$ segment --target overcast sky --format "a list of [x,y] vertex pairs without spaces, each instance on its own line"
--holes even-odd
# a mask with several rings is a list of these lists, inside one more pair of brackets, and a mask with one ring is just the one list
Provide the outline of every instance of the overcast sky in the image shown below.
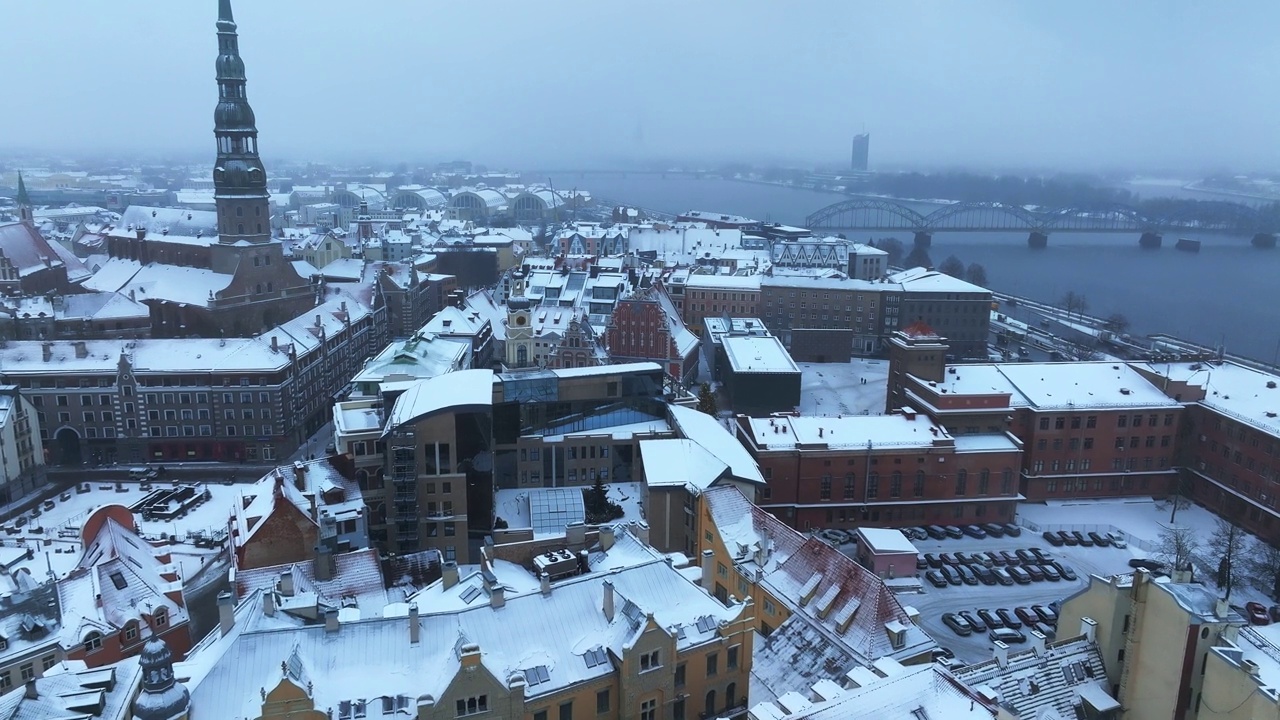
[[[1280,166],[1280,41],[1280,3],[1273,0],[989,2],[678,0],[611,1],[237,0],[235,12],[264,154],[267,158],[437,160],[465,158],[498,166],[556,168],[611,166],[634,159],[847,163],[851,134],[871,131],[873,166],[1174,170],[1272,170]],[[7,112],[0,113],[0,149],[213,152],[217,0],[144,0],[5,2],[0,14],[6,33],[0,48]]]

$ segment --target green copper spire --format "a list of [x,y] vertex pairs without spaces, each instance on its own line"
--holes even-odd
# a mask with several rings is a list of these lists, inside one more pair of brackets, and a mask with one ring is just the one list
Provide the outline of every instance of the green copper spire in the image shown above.
[[19,206],[30,206],[30,201],[21,172],[18,172],[17,189],[17,196],[16,201]]

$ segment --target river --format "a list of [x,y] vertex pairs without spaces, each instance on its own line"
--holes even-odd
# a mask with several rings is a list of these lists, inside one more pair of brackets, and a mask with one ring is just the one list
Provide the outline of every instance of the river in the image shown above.
[[[1068,290],[1086,296],[1089,314],[1103,316],[1118,312],[1130,318],[1132,334],[1168,333],[1213,347],[1223,342],[1229,352],[1271,362],[1280,350],[1280,250],[1253,249],[1248,237],[1180,235],[1203,241],[1198,255],[1172,249],[1177,237],[1166,236],[1163,250],[1140,250],[1136,234],[1051,234],[1047,250],[1029,250],[1025,233],[943,233],[934,235],[931,256],[936,264],[953,254],[966,263],[977,262],[985,266],[992,289],[1055,304]],[[586,174],[551,178],[557,188],[579,187],[601,197],[673,213],[696,209],[738,214],[784,224],[803,225],[806,215],[845,197],[837,194],[738,181],[683,176]],[[1143,195],[1169,194],[1156,187],[1142,186]],[[910,247],[911,235],[900,232],[897,237]],[[876,238],[890,233],[871,233]]]

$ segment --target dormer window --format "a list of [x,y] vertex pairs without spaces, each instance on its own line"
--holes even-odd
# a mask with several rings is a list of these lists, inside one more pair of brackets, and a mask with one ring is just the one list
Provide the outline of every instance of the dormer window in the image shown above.
[[162,627],[168,624],[168,612],[166,607],[160,607],[153,613],[153,624],[158,627]]
[[133,641],[137,639],[138,635],[138,624],[132,621],[127,624],[124,630],[124,637],[126,641]]
[[91,632],[84,638],[83,645],[84,651],[87,653],[97,652],[96,651],[102,648],[102,634],[95,632]]

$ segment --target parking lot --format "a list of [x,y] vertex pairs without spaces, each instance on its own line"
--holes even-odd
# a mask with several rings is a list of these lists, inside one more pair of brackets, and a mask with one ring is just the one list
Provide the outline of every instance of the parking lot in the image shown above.
[[[990,658],[994,647],[985,631],[962,637],[942,622],[941,616],[947,612],[1007,609],[1011,611],[1020,606],[1044,605],[1061,600],[1086,586],[1090,574],[1107,575],[1132,571],[1127,561],[1144,553],[1110,547],[1052,546],[1039,534],[1024,529],[1020,537],[943,539],[913,540],[920,553],[964,553],[1038,548],[1070,567],[1077,575],[1076,581],[1034,581],[1026,585],[952,585],[938,589],[927,581],[923,581],[923,592],[917,595],[901,594],[898,599],[905,605],[914,606],[921,613],[921,625],[939,644],[952,650],[960,661],[971,663]],[[1060,637],[1071,637],[1077,630],[1064,627]]]

